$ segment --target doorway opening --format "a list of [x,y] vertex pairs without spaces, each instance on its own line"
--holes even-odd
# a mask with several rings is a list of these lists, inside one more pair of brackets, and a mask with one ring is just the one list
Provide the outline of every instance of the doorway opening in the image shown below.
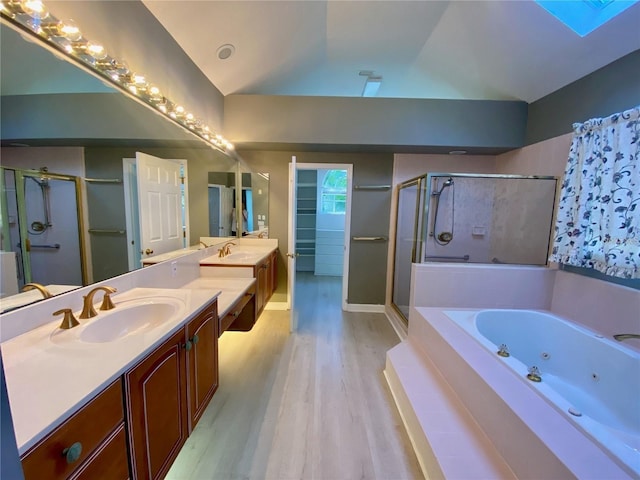
[[321,298],[327,309],[345,310],[347,305],[349,242],[351,200],[352,164],[312,164],[296,163],[294,177],[291,184],[294,199],[290,214],[293,218],[290,227],[290,257],[293,261],[289,265],[291,295],[292,331],[297,329],[298,319],[317,318],[317,315],[306,315],[304,311],[305,305],[318,304],[308,300]]

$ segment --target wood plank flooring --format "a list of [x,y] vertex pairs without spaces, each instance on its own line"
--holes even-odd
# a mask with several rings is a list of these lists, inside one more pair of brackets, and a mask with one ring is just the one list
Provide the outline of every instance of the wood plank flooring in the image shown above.
[[299,274],[296,292],[300,314],[298,332],[289,335],[288,312],[265,311],[251,332],[226,332],[220,339],[220,386],[212,401],[169,472],[167,479],[301,479],[324,480],[357,479],[406,479],[423,478],[420,469],[382,373],[386,351],[399,341],[384,315],[342,312],[340,308],[341,278]]

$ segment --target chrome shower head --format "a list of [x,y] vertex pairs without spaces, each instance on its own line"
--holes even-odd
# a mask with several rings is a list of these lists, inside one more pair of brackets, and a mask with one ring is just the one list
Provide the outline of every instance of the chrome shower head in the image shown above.
[[443,184],[441,188],[437,191],[432,193],[432,196],[438,196],[442,193],[444,189],[453,185],[454,183],[452,177],[449,177]]

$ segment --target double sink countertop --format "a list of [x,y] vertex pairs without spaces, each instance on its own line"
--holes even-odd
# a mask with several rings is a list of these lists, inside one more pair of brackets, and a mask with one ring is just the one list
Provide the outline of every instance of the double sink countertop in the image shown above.
[[[218,315],[221,319],[236,301],[256,282],[254,278],[225,277],[199,277],[178,288],[134,288],[111,296],[116,309],[98,312],[96,317],[80,321],[80,325],[68,330],[59,329],[60,319],[45,324],[2,343],[2,354],[14,426],[19,453],[24,453],[97,394],[195,317],[207,304],[217,298]],[[243,246],[242,251],[220,258],[216,255],[202,259],[201,265],[253,266],[271,253],[273,248]],[[111,325],[127,330],[128,324],[118,321],[125,311],[154,303],[166,308],[170,319],[163,321],[137,322],[133,331],[111,331]],[[137,313],[131,310],[128,317],[135,318]],[[95,296],[101,301],[102,293]]]

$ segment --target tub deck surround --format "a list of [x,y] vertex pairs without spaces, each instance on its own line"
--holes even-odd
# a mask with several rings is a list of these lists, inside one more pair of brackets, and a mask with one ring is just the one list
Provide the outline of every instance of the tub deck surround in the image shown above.
[[[109,384],[198,314],[201,309],[218,296],[220,292],[206,289],[165,289],[135,288],[126,292],[112,295],[115,305],[122,301],[145,298],[170,297],[184,302],[184,315],[173,322],[166,322],[151,330],[128,336],[112,342],[83,344],[79,342],[70,345],[51,342],[51,334],[58,331],[59,318],[2,343],[2,353],[9,397],[18,448],[21,455]],[[81,327],[101,318],[100,313],[94,318],[80,321]],[[74,334],[73,329],[63,332]]]
[[[440,308],[413,307],[411,311],[407,343],[440,372],[500,454],[518,478],[600,478],[620,479],[637,477],[628,466],[623,466],[576,426],[574,419],[561,412],[533,389],[514,372],[498,362],[496,354],[486,349],[454,322]],[[388,362],[394,363],[394,356],[388,356]],[[472,308],[455,310],[473,312]]]
[[409,435],[425,477],[431,479],[489,479],[516,480],[516,476],[430,359],[426,357],[410,342],[403,341],[388,352],[384,374]]
[[[634,474],[640,477],[640,405],[637,400],[640,389],[640,354],[599,334],[545,311],[507,310],[454,311],[443,312],[469,334],[491,354],[495,353],[501,344],[507,345],[511,356],[498,359],[500,363],[515,372],[519,379],[546,399],[579,429],[598,442],[602,449],[618,461],[634,470]],[[535,365],[540,371],[543,380],[539,383],[524,381],[530,367]]]

